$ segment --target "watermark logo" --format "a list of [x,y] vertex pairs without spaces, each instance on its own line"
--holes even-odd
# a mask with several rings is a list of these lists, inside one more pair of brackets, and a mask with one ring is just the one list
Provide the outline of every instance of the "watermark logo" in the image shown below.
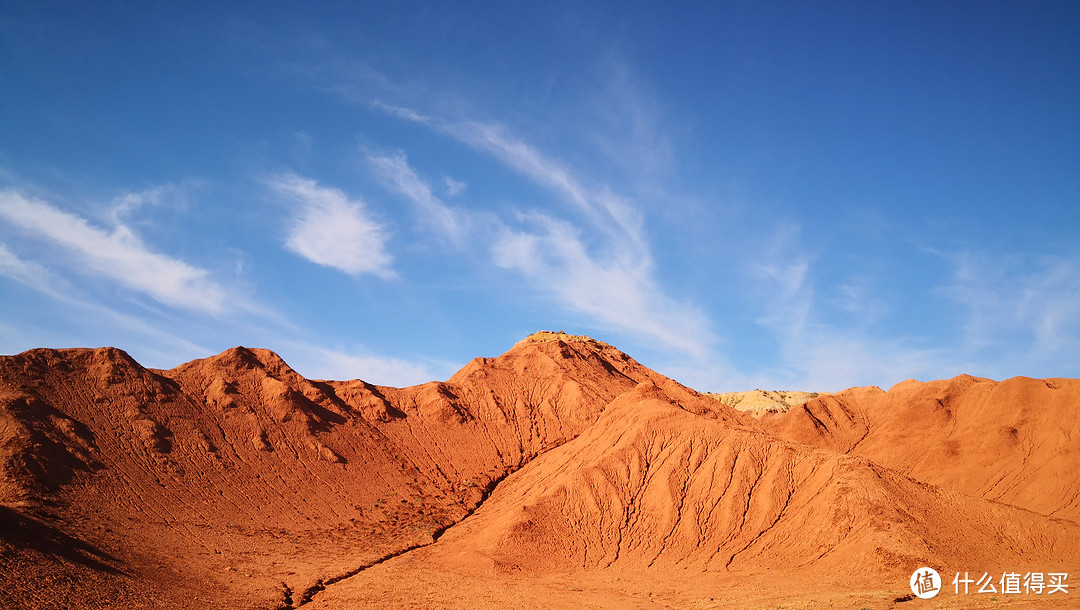
[[911,575],[910,582],[910,587],[913,594],[919,598],[924,599],[929,599],[934,597],[940,592],[942,583],[941,578],[937,571],[928,567],[920,567]]
[[958,595],[981,594],[1025,594],[1036,595],[1069,594],[1068,572],[1053,573],[1031,572],[1022,574],[1018,572],[1003,572],[999,578],[985,571],[978,579],[973,578],[974,573],[964,572],[962,577],[958,571],[952,582],[954,586],[954,593]]

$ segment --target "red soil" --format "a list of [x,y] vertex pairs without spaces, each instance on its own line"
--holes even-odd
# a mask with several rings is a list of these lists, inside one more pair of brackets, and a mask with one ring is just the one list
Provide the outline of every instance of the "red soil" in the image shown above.
[[963,375],[952,379],[925,383],[905,381],[884,392],[877,388],[855,388],[817,398],[782,415],[764,420],[766,427],[785,438],[865,458],[918,480],[980,498],[1011,504],[1050,516],[1080,520],[1080,380],[1014,378],[999,382]]
[[396,606],[642,607],[652,605],[730,607],[793,603],[881,606],[905,597],[910,571],[925,564],[948,576],[957,571],[1075,571],[1080,565],[1076,462],[1080,382],[1073,380],[906,382],[889,391],[858,389],[821,397],[782,416],[756,421],[644,367],[613,347],[585,338],[549,335],[521,342],[503,356],[473,360],[447,382],[400,388],[302,378],[271,351],[237,348],[166,371],[146,370],[118,349],[37,350],[0,358],[0,601],[6,607],[221,607],[254,608]]

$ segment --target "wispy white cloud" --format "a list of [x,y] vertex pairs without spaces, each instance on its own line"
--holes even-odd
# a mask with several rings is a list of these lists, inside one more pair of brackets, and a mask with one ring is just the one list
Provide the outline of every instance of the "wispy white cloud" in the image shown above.
[[594,88],[589,118],[604,125],[605,129],[593,131],[590,143],[623,169],[640,180],[657,174],[663,175],[674,166],[675,153],[666,129],[672,122],[672,117],[665,116],[655,93],[627,62],[611,56],[602,65],[600,86]]
[[[496,265],[519,272],[541,293],[551,295],[568,310],[587,316],[601,327],[647,338],[670,350],[678,350],[697,358],[706,356],[714,339],[708,321],[698,308],[678,301],[667,295],[654,276],[652,255],[644,229],[643,215],[633,202],[603,185],[590,185],[572,173],[564,163],[547,156],[501,126],[470,121],[445,121],[379,102],[374,107],[397,117],[420,123],[487,154],[524,177],[549,191],[587,221],[581,225],[548,213],[520,214],[519,223],[504,219],[497,221],[491,251]],[[418,185],[403,157],[381,159],[385,174],[395,178],[400,190],[411,193],[414,201],[434,210],[436,200],[426,185]]]
[[409,109],[376,102],[373,107],[397,117],[426,125],[471,147],[491,155],[500,162],[541,186],[547,188],[586,216],[595,228],[623,241],[630,240],[630,247],[645,248],[642,214],[629,201],[603,186],[590,188],[572,174],[564,164],[543,154],[530,144],[509,134],[502,125],[472,121],[446,121],[420,114]]
[[580,231],[569,223],[534,213],[524,219],[531,231],[504,230],[494,242],[493,252],[496,265],[520,272],[529,279],[531,285],[543,292],[555,295],[570,310],[583,314],[611,329],[649,338],[668,348],[683,351],[693,357],[705,357],[710,338],[707,321],[701,311],[667,297],[652,278],[647,260],[614,253],[605,259],[590,253],[581,240]]
[[955,352],[941,347],[928,348],[914,345],[902,338],[876,336],[823,325],[786,348],[785,355],[790,363],[797,358],[797,367],[802,373],[800,386],[819,391],[836,391],[857,385],[877,385],[885,389],[902,380],[912,378],[926,380],[951,377],[966,372],[972,372],[971,367],[976,365],[960,360]]
[[856,385],[881,385],[886,387],[905,378],[932,378],[964,372],[959,353],[939,348],[926,348],[907,339],[880,335],[867,330],[878,309],[847,301],[857,297],[861,301],[867,299],[842,285],[840,289],[848,314],[865,320],[840,325],[826,320],[815,287],[815,260],[798,246],[800,227],[782,223],[773,234],[763,240],[773,245],[758,254],[759,260],[749,267],[755,288],[747,296],[759,302],[762,313],[755,321],[773,334],[778,346],[779,363],[770,370],[758,371],[753,375],[793,389],[833,391]]
[[644,236],[642,214],[626,199],[604,186],[590,188],[577,178],[561,163],[544,155],[524,141],[509,135],[502,126],[467,121],[444,125],[443,130],[466,144],[488,153],[504,164],[551,191],[583,213],[595,229],[604,233],[615,239],[614,245],[639,250],[647,249],[647,241]]
[[[169,333],[139,317],[123,313],[96,303],[74,286],[65,278],[37,262],[22,259],[10,251],[4,244],[0,244],[0,274],[41,293],[67,306],[67,315],[81,322],[93,320],[94,331],[99,332],[106,328],[111,329],[105,333],[112,336],[127,335],[148,339],[150,343],[142,343],[143,351],[158,355],[171,354],[174,358],[177,352],[194,355],[207,353],[205,349],[189,340]],[[1,348],[6,354],[46,345],[69,346],[81,345],[74,339],[58,340],[55,331],[25,327],[17,329],[10,326],[4,326]],[[51,341],[46,341],[46,337],[52,337]]]
[[389,104],[377,99],[371,102],[371,106],[376,109],[396,117],[402,119],[414,122],[427,124],[433,122],[432,117],[426,116],[411,109],[399,106]]
[[50,270],[37,262],[23,260],[9,250],[4,244],[0,243],[0,274],[28,287],[56,299],[67,300],[74,291],[65,278],[59,277]]
[[[850,287],[851,283],[839,283],[840,301],[855,321],[841,325],[827,321],[820,298],[815,297],[813,263],[795,247],[780,247],[768,252],[756,270],[763,315],[757,321],[773,333],[779,345],[782,362],[772,376],[789,379],[793,386],[830,391],[856,384],[890,385],[905,378],[932,379],[968,373],[1000,379],[1017,375],[1042,376],[1076,376],[1075,354],[1080,353],[1080,259],[1062,256],[966,251],[936,252],[953,266],[951,277],[923,279],[928,298],[942,295],[959,307],[957,312],[947,314],[948,307],[938,307],[938,316],[954,315],[960,322],[956,327],[957,338],[939,335],[931,337],[872,332],[884,304]],[[849,304],[853,294],[858,301]]]
[[[964,309],[964,348],[987,359],[994,353],[1003,361],[1013,361],[1016,368],[1030,368],[1031,364],[1050,365],[1062,358],[1073,359],[1080,350],[1080,259],[1061,256],[1008,254],[965,251],[944,255],[953,265],[953,278],[940,292]],[[1004,345],[1011,345],[1012,349],[1002,350]]]
[[362,201],[350,198],[340,190],[319,185],[316,181],[290,173],[276,176],[269,180],[269,185],[280,194],[298,204],[288,231],[285,247],[312,262],[354,275],[369,273],[389,280],[397,275],[392,268],[393,258],[387,251],[388,232],[384,226],[370,217]]
[[[17,254],[13,244],[0,243],[0,276],[25,286],[61,304],[52,311],[53,317],[69,319],[64,331],[0,323],[0,351],[11,353],[45,345],[57,347],[115,345],[127,350],[146,366],[172,367],[187,359],[209,355],[220,348],[220,341],[253,342],[288,353],[302,373],[320,378],[361,379],[387,385],[408,385],[450,376],[451,366],[435,360],[413,360],[384,356],[362,349],[327,349],[296,338],[309,335],[309,329],[298,328],[278,314],[210,281],[208,273],[151,251],[123,221],[141,206],[161,204],[179,195],[172,186],[123,195],[115,199],[100,217],[111,217],[118,225],[111,233],[73,214],[14,191],[0,191],[0,218],[33,235],[61,244],[79,256],[55,269]],[[256,314],[255,318],[230,316],[227,331],[218,316],[207,317],[137,305],[132,312],[123,309],[131,303],[104,304],[96,286],[76,282],[72,272],[91,271],[93,277],[104,275],[169,305],[201,314],[233,313]],[[342,193],[287,175],[276,182],[292,198],[317,211],[350,206],[351,202]],[[214,310],[204,305],[207,298],[219,304]],[[113,263],[118,269],[107,273],[100,268]],[[175,291],[188,290],[187,298],[175,297]],[[172,283],[187,280],[182,289]],[[212,282],[210,293],[202,282]],[[129,277],[116,277],[124,271]]]
[[444,236],[456,246],[462,246],[466,237],[467,225],[462,214],[448,206],[433,194],[431,187],[417,175],[404,154],[382,155],[368,153],[367,162],[388,187],[404,196],[416,206],[422,223],[432,228]]
[[755,255],[755,259],[747,265],[757,280],[756,296],[764,305],[761,315],[754,321],[784,336],[787,342],[799,339],[807,331],[814,295],[814,287],[811,275],[811,261],[807,255],[797,250],[793,245],[797,243],[800,227],[788,224],[780,224],[773,233],[761,241],[769,245]]
[[180,184],[170,183],[156,186],[140,191],[133,191],[124,193],[114,198],[106,214],[108,221],[115,225],[126,224],[134,213],[145,206],[158,206],[166,204],[186,205],[188,192],[196,182],[186,181]]
[[463,181],[459,181],[445,175],[444,180],[447,191],[447,195],[451,197],[455,197],[464,192],[467,187],[467,183]]
[[890,309],[889,302],[875,295],[875,286],[877,282],[873,279],[865,276],[851,278],[837,287],[836,293],[831,299],[835,306],[853,316],[863,325],[873,324],[881,319]]
[[2,190],[0,194],[0,217],[34,236],[48,239],[75,254],[74,264],[84,271],[107,278],[169,306],[210,313],[221,313],[227,309],[226,290],[210,278],[210,273],[206,270],[153,251],[127,225],[118,223],[110,231],[91,224],[82,217],[59,209],[47,203],[12,190]]

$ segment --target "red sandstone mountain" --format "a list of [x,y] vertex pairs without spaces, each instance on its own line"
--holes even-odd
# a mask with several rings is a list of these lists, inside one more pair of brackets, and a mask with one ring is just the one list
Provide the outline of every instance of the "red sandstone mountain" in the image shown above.
[[477,597],[493,607],[522,604],[526,607],[622,607],[654,604],[681,607],[757,607],[783,600],[842,607],[896,603],[906,597],[908,575],[925,564],[947,574],[966,571],[1067,570],[1080,564],[1080,525],[934,487],[868,461],[785,441],[758,431],[696,416],[682,409],[656,386],[642,384],[611,402],[593,427],[508,477],[475,514],[447,531],[435,544],[374,566],[317,598],[314,608],[373,607],[417,598],[436,604],[447,596],[460,606]]
[[[859,390],[818,398],[782,416],[760,422],[644,367],[613,347],[584,337],[539,332],[498,358],[476,358],[446,382],[397,389],[356,382],[305,380],[271,351],[237,348],[166,371],[145,370],[120,350],[38,350],[0,358],[0,599],[6,607],[223,607],[254,608],[392,606],[642,606],[650,602],[708,606],[720,590],[728,601],[758,604],[791,597],[849,604],[848,590],[871,600],[902,599],[912,569],[928,564],[940,571],[1080,567],[1080,527],[1076,522],[1076,472],[1065,467],[1080,444],[1076,429],[1080,384],[1053,379],[1053,396],[1026,382],[1004,390],[976,390],[962,382],[907,383],[887,393]],[[933,399],[950,406],[953,420],[932,420],[925,445],[887,452]],[[926,449],[952,442],[963,459],[936,463]],[[980,414],[992,409],[1023,411],[1006,422]],[[1028,460],[1014,459],[1013,436]],[[1016,430],[994,445],[1003,425]]]

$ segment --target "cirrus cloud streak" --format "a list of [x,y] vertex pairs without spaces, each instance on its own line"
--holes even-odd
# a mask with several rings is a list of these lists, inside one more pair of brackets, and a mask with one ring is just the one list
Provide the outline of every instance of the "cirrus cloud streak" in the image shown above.
[[110,231],[92,224],[78,215],[62,210],[39,199],[26,196],[15,190],[0,191],[0,218],[36,237],[55,243],[74,255],[75,266],[87,273],[107,278],[134,291],[142,293],[163,304],[178,308],[216,314],[226,311],[226,291],[210,277],[209,271],[151,250],[128,225],[118,224]]

